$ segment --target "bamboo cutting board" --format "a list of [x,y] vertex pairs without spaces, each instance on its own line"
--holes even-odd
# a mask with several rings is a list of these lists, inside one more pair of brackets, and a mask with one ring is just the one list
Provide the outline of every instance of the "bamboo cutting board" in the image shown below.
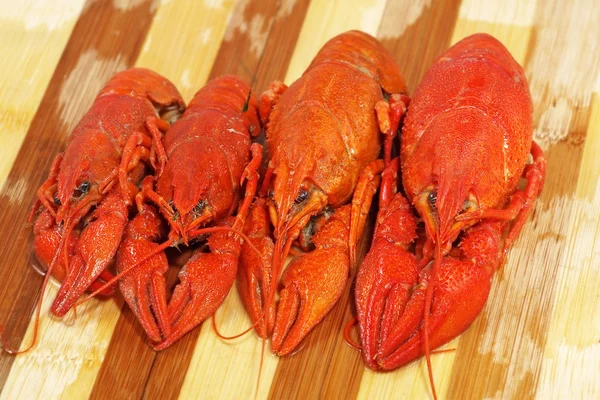
[[[0,65],[0,233],[4,239],[0,251],[0,321],[12,346],[25,346],[31,341],[33,312],[43,279],[31,266],[31,227],[25,223],[38,186],[44,180],[53,157],[63,148],[68,135],[111,75],[133,65],[151,68],[173,80],[187,101],[209,78],[234,72],[252,82],[254,91],[260,94],[274,78],[289,83],[298,78],[320,47],[332,36],[350,29],[360,29],[378,37],[395,56],[409,83],[410,94],[439,52],[469,34],[483,31],[497,36],[525,68],[534,100],[535,138],[545,150],[549,164],[544,191],[502,270],[496,274],[487,306],[468,331],[446,347],[457,350],[432,357],[438,396],[451,399],[600,398],[600,141],[600,8],[597,1],[541,0],[448,1],[410,0],[203,0],[22,1],[1,0],[0,43],[3,55]],[[144,335],[122,300],[90,301],[62,321],[47,315],[57,287],[50,284],[43,301],[39,340],[34,350],[18,356],[0,355],[0,399],[61,398],[209,398],[429,398],[430,394],[424,362],[417,362],[389,374],[374,373],[363,367],[359,354],[343,343],[342,326],[351,318],[349,289],[323,323],[310,334],[298,354],[282,359],[266,354],[258,390],[255,394],[262,343],[252,334],[227,343],[217,338],[207,323],[167,350],[156,354],[146,345]],[[239,333],[250,325],[234,289],[216,314],[223,334]],[[169,278],[173,283],[177,270],[171,269]]]

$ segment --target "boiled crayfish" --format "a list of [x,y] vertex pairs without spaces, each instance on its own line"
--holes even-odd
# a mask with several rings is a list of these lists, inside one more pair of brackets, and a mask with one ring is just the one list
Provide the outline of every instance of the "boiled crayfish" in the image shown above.
[[[181,115],[185,105],[178,91],[167,79],[147,69],[134,68],[115,74],[97,97],[91,108],[75,128],[69,137],[66,150],[55,158],[47,179],[37,191],[38,199],[32,211],[31,220],[39,210],[34,226],[34,251],[42,266],[52,275],[62,282],[51,311],[58,316],[65,315],[84,291],[98,289],[113,276],[106,269],[116,253],[129,217],[129,206],[138,190],[137,186],[151,164],[157,166],[160,161],[154,144],[161,139],[155,133],[167,130],[171,122]],[[105,287],[102,293],[108,295],[112,289]]]
[[[242,231],[248,210],[257,190],[258,172],[262,158],[262,147],[258,144],[251,144],[251,138],[260,132],[257,102],[248,85],[237,77],[225,76],[211,81],[195,95],[182,117],[168,130],[163,139],[165,168],[160,169],[155,177],[146,177],[136,198],[138,213],[127,226],[125,237],[118,250],[117,265],[120,290],[157,350],[166,348],[215,312],[228,293],[235,280],[242,240],[231,232]],[[207,245],[196,249],[179,274],[180,280],[168,305],[164,274],[170,266],[163,250],[170,246],[186,245],[204,238],[208,235]],[[167,242],[159,244],[168,232]],[[241,187],[245,181],[246,185],[243,197]],[[160,215],[169,223],[166,227]],[[231,217],[237,208],[237,217]]]
[[[253,204],[245,231],[254,245],[262,251],[262,257],[250,251],[243,251],[238,277],[239,292],[259,335],[264,338],[272,336],[272,350],[279,355],[288,355],[334,306],[346,285],[357,239],[361,235],[372,197],[368,193],[377,189],[378,176],[385,163],[379,157],[382,131],[385,137],[385,154],[389,158],[393,136],[406,107],[405,82],[393,58],[376,39],[362,32],[351,31],[333,38],[321,49],[301,78],[287,88],[282,82],[274,82],[261,98],[260,113],[266,128],[269,162],[259,199]],[[295,258],[283,273],[279,305],[275,308],[275,293],[285,261],[294,242],[305,252]],[[271,236],[271,223],[275,240]]]
[[[431,385],[435,396],[430,357],[432,351],[462,333],[482,310],[490,290],[490,280],[521,229],[543,185],[546,162],[541,149],[532,139],[532,101],[523,70],[501,43],[489,35],[477,34],[464,39],[441,55],[427,73],[412,99],[401,134],[401,162],[396,159],[387,165],[382,182],[380,206],[372,247],[360,267],[356,281],[356,305],[364,361],[374,370],[390,370],[401,366],[421,356],[426,355]],[[402,172],[402,182],[408,201],[397,191],[396,182],[399,165]],[[424,232],[421,236],[411,205],[424,223]],[[517,186],[521,177],[528,181],[523,190]],[[534,162],[526,164],[530,153]]]

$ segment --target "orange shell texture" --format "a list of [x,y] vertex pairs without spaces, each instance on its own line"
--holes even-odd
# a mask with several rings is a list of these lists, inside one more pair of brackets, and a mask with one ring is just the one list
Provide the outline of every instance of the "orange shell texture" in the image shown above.
[[267,131],[268,146],[276,171],[295,171],[304,174],[304,178],[314,183],[328,196],[329,204],[336,207],[350,200],[360,172],[380,155],[380,135],[374,109],[376,103],[384,98],[383,92],[393,93],[406,91],[406,86],[398,67],[389,53],[377,40],[362,32],[350,31],[331,39],[319,52],[305,73],[284,92],[272,112]]
[[521,67],[499,41],[486,34],[477,34],[466,38],[443,53],[429,70],[414,94],[402,131],[401,162],[403,184],[407,195],[411,201],[431,185],[437,189],[437,205],[440,213],[452,219],[459,211],[471,193],[478,199],[480,209],[502,207],[510,193],[514,191],[525,166],[532,142],[532,102],[527,82]]

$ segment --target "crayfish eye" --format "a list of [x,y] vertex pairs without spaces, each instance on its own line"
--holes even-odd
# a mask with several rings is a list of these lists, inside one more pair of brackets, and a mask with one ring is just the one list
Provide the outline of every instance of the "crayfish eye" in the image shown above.
[[172,220],[176,220],[179,216],[179,212],[175,206],[173,200],[169,200],[171,201],[168,201],[168,204],[171,209],[173,213],[170,217],[171,217]]
[[53,200],[54,204],[58,206],[62,205],[61,204],[61,202],[59,198],[58,197],[54,197]]
[[295,204],[299,204],[305,201],[308,197],[308,191],[304,189],[300,189],[298,195],[294,201]]
[[201,214],[204,209],[206,206],[206,202],[203,200],[199,200],[195,207],[194,207],[192,211],[196,214]]
[[274,192],[273,190],[269,190],[267,196],[268,194],[269,199],[273,200],[274,196]]
[[81,183],[74,192],[74,197],[78,198],[88,193],[88,192],[90,188],[90,183],[86,181],[85,181]]
[[428,200],[432,207],[435,208],[436,206],[437,196],[435,192],[431,191],[428,195]]

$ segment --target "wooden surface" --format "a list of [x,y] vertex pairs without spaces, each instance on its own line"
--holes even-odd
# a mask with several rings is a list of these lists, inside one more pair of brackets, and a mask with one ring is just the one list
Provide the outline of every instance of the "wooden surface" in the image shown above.
[[[432,357],[439,398],[481,399],[563,398],[600,398],[600,132],[600,8],[597,1],[537,0],[452,1],[406,0],[282,0],[275,3],[261,0],[148,1],[144,0],[1,1],[0,14],[0,133],[0,233],[4,239],[0,251],[0,320],[12,345],[30,343],[33,311],[43,279],[31,266],[31,228],[25,222],[37,188],[44,179],[51,161],[106,80],[117,71],[134,65],[152,68],[175,82],[187,101],[209,78],[233,72],[252,82],[254,90],[260,93],[275,78],[290,83],[301,74],[323,42],[347,29],[360,29],[379,37],[401,66],[412,92],[431,62],[441,51],[470,33],[487,31],[501,40],[525,68],[534,100],[535,139],[545,148],[548,160],[546,186],[532,216],[495,279],[486,308],[467,332],[447,346],[457,350]],[[31,352],[18,356],[0,355],[0,398],[162,398],[254,398],[262,343],[252,334],[230,342],[219,340],[207,323],[161,354],[150,350],[136,321],[120,300],[91,301],[61,321],[47,315],[57,287],[51,284],[45,295],[39,342]],[[428,398],[430,394],[424,362],[417,362],[392,373],[377,374],[363,368],[359,354],[344,343],[341,330],[350,317],[350,290],[295,355],[282,359],[266,354],[257,398]],[[224,334],[238,333],[250,325],[234,288],[216,316]],[[171,269],[169,279],[174,282],[177,269]]]

